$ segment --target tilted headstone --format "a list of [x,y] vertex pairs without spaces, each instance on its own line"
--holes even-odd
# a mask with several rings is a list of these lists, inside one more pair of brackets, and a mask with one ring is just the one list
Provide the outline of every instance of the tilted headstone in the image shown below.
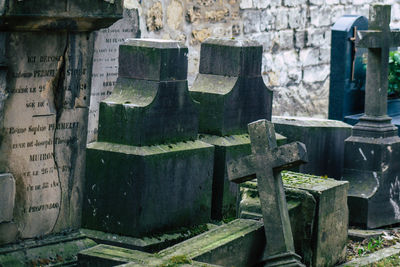
[[109,27],[95,32],[94,41],[93,67],[92,70],[90,103],[88,125],[88,132],[87,143],[97,141],[99,106],[100,102],[109,96],[110,96],[115,85],[118,75],[118,47],[128,38],[136,38],[140,37],[139,24],[139,17],[137,9],[132,9],[124,8],[123,18],[119,20]]
[[308,162],[300,166],[298,171],[304,173],[322,176],[326,176],[340,180],[343,172],[344,144],[344,140],[348,138],[351,134],[351,126],[341,121],[313,118],[291,117],[273,116],[272,121],[274,124],[276,132],[280,133],[286,137],[288,142],[299,141],[305,144],[307,148]]
[[203,223],[209,221],[211,210],[211,191],[214,147],[197,140],[198,125],[197,112],[188,91],[187,84],[187,48],[176,41],[144,39],[128,39],[119,49],[119,76],[112,95],[100,103],[98,142],[88,144],[87,155],[86,182],[82,223],[85,228],[137,237],[174,229],[179,227]]
[[388,61],[389,47],[400,46],[400,31],[390,31],[389,27],[391,10],[390,5],[375,4],[370,7],[369,31],[358,31],[356,43],[358,47],[368,48],[368,57],[365,108],[365,115],[361,117],[359,122],[353,127],[352,136],[345,141],[344,166],[343,179],[350,181],[349,197],[348,202],[350,213],[350,222],[354,224],[361,224],[369,228],[373,228],[400,222],[399,206],[400,202],[398,193],[400,188],[398,182],[400,170],[399,160],[400,154],[400,138],[397,136],[398,132],[397,127],[391,124],[391,119],[387,114]]
[[358,30],[364,30],[368,29],[368,21],[364,16],[350,15],[345,15],[338,20],[333,26],[331,30],[331,61],[330,82],[329,109],[328,119],[344,121],[345,116],[364,112],[365,76],[365,71],[363,61],[363,57],[366,53],[366,49],[362,48],[357,49],[355,45],[355,35]]
[[261,76],[262,46],[254,41],[239,39],[216,39],[210,38],[201,44],[200,69],[195,81],[190,90],[190,94],[199,104],[199,124],[200,140],[216,146],[213,185],[212,218],[218,220],[224,217],[236,217],[236,212],[238,188],[236,184],[229,182],[226,171],[226,162],[247,155],[251,153],[250,142],[247,132],[247,124],[258,119],[271,119],[272,101],[272,91],[266,87]]
[[234,182],[240,183],[257,177],[259,193],[264,223],[265,234],[267,242],[265,254],[265,266],[304,266],[300,261],[302,258],[295,253],[292,233],[290,224],[288,211],[280,171],[290,166],[294,166],[305,162],[307,157],[306,149],[304,145],[298,142],[285,145],[278,147],[276,141],[274,127],[272,123],[265,120],[259,120],[248,125],[252,151],[252,155],[247,156],[236,161],[233,161],[228,164],[228,171],[229,179]]
[[120,0],[111,1],[90,0],[86,1],[68,0],[59,1],[41,0],[32,0],[26,1],[10,0],[2,1],[0,29],[0,77],[1,81],[0,102],[1,125],[0,172],[9,172],[14,176],[16,183],[15,203],[12,221],[16,224],[17,229],[13,238],[8,238],[7,242],[15,241],[18,237],[22,239],[40,237],[47,234],[79,228],[82,201],[87,122],[90,91],[90,79],[93,50],[93,37],[91,32],[102,27],[107,27],[122,16],[122,4]]
[[[286,198],[288,205],[290,219],[296,252],[303,257],[304,263],[308,266],[333,266],[337,263],[345,260],[346,252],[348,221],[347,192],[350,184],[346,181],[338,181],[333,179],[293,172],[282,172],[282,177]],[[257,215],[261,217],[261,208],[257,190],[257,181],[250,181],[245,183],[241,184],[242,197],[241,202],[241,216]]]

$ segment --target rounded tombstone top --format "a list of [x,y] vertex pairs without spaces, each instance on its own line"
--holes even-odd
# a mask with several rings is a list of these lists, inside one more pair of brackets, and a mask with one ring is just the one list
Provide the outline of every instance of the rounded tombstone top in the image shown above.
[[187,69],[188,61],[187,56],[188,52],[188,48],[178,41],[157,39],[127,39],[119,48],[119,77],[155,81],[182,80],[187,80]]

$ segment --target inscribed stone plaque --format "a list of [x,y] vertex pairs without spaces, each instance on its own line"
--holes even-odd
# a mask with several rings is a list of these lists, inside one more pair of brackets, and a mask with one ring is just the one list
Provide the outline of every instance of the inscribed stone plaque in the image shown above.
[[107,97],[110,96],[116,82],[118,75],[118,46],[128,38],[136,38],[140,37],[138,17],[138,13],[137,9],[125,9],[124,11],[124,18],[118,21],[108,28],[95,32],[95,42],[93,58],[92,87],[89,112],[88,131],[87,143],[97,141],[98,124],[99,103]]
[[3,141],[1,147],[2,161],[2,169],[13,174],[16,179],[17,192],[15,218],[22,238],[28,238],[49,233],[56,228],[79,225],[79,205],[81,194],[81,181],[84,159],[85,138],[90,74],[88,69],[91,39],[89,34],[76,34],[70,35],[58,33],[53,34],[35,33],[11,33],[9,37],[8,56],[8,81],[7,86],[8,98],[5,103],[3,133]]
[[7,238],[6,242],[16,241],[17,236],[22,239],[38,237],[63,230],[79,227],[82,196],[82,185],[84,170],[88,112],[92,66],[93,46],[93,37],[90,32],[104,26],[109,26],[122,15],[122,2],[117,0],[112,3],[101,1],[88,1],[66,0],[55,3],[47,1],[15,1],[9,0],[0,21],[0,28],[4,31],[0,36],[0,82],[3,86],[0,95],[1,124],[0,163],[0,171],[12,173],[16,182],[16,193],[13,219],[18,229],[15,238]]

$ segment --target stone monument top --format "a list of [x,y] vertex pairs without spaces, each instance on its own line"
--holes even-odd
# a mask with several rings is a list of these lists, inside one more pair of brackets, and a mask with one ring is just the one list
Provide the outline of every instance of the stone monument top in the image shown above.
[[[172,142],[192,140],[196,139],[198,130],[197,112],[193,102],[189,95],[187,87],[187,60],[188,48],[176,41],[136,39],[129,39],[119,47],[119,69],[118,78],[112,95],[100,104],[99,129],[98,141],[125,144],[135,146],[142,146]],[[140,62],[140,64],[132,64],[132,62]]]
[[201,44],[201,51],[199,72],[193,85],[190,90],[191,96],[200,103],[199,108],[199,132],[206,134],[211,134],[221,136],[246,133],[248,123],[261,119],[271,119],[272,99],[272,91],[268,89],[264,83],[261,73],[262,54],[263,48],[258,42],[242,39],[223,38],[219,39],[210,38]]
[[259,53],[262,53],[262,47],[258,42],[245,39],[219,38],[210,38],[201,44],[201,55],[199,73],[208,74],[230,76],[261,76],[261,64],[262,58]]
[[5,0],[0,3],[0,30],[14,30],[21,31],[32,30],[36,31],[51,30],[76,31],[92,31],[96,29],[107,27],[117,20],[122,18],[123,8],[122,0],[83,1],[79,0],[63,0],[59,1],[47,0]]

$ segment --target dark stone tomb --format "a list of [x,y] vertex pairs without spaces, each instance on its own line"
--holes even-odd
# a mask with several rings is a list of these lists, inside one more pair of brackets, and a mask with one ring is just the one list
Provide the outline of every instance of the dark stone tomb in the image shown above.
[[364,16],[350,15],[344,15],[332,26],[331,49],[330,93],[329,98],[329,110],[328,119],[344,121],[345,116],[364,112],[365,76],[365,71],[363,61],[363,56],[366,52],[366,48],[356,48],[354,40],[355,33],[359,30],[364,30],[368,29],[368,21]]
[[119,47],[119,69],[117,82],[111,96],[100,103],[98,142],[89,143],[87,150],[86,190],[83,209],[82,224],[84,228],[128,236],[139,237],[187,226],[208,222],[211,214],[211,193],[214,153],[213,146],[197,140],[198,128],[198,116],[193,102],[189,95],[187,84],[187,47],[175,41],[144,39],[129,39]]
[[[200,140],[215,146],[215,155],[213,185],[212,218],[218,220],[228,217],[236,217],[237,208],[238,186],[228,180],[226,169],[226,162],[247,155],[251,154],[250,141],[247,132],[247,124],[258,119],[271,119],[272,101],[272,91],[265,86],[261,74],[262,46],[256,42],[243,39],[220,39],[208,38],[201,46],[200,70],[190,91],[191,96],[199,103],[199,124]],[[284,141],[280,135],[279,142]]]
[[400,204],[399,196],[400,188],[399,178],[400,168],[400,140],[397,127],[391,123],[391,119],[387,114],[388,59],[389,47],[400,46],[400,31],[390,31],[389,27],[391,10],[390,5],[375,4],[370,7],[370,22],[368,31],[358,31],[356,43],[358,47],[368,48],[368,59],[366,85],[365,113],[352,130],[352,136],[345,140],[343,179],[350,182],[348,203],[350,214],[350,223],[355,224],[360,224],[369,228],[375,228],[400,222],[400,214],[399,210]]

